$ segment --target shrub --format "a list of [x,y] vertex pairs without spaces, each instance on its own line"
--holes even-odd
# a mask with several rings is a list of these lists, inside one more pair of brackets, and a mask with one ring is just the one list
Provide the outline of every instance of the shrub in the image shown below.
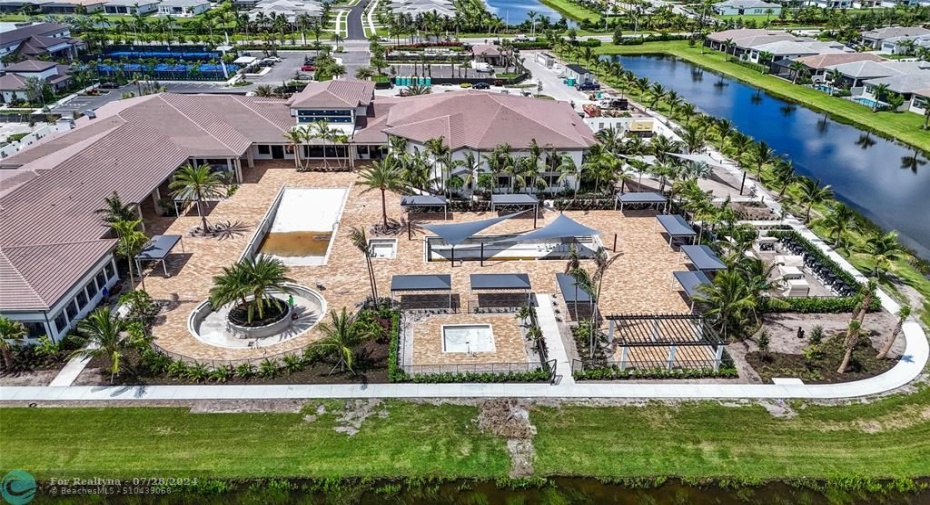
[[573,372],[573,377],[577,380],[612,380],[635,379],[682,379],[705,378],[731,378],[738,377],[738,371],[732,367],[720,367],[716,372],[712,368],[690,369],[674,369],[658,368],[644,369],[628,368],[621,370],[619,366],[613,365],[612,366],[588,369]]
[[220,383],[224,383],[228,381],[232,374],[231,368],[227,366],[222,366],[212,370],[209,375],[209,380]]
[[235,376],[239,378],[246,379],[251,378],[255,373],[255,367],[250,363],[242,363],[235,368]]
[[407,373],[398,365],[400,332],[399,324],[400,312],[395,310],[391,316],[391,332],[389,345],[388,366],[388,376],[390,382],[404,382],[408,380]]
[[283,363],[283,367],[286,374],[288,374],[299,371],[304,367],[304,361],[300,355],[287,355],[282,359]]
[[549,381],[550,375],[548,371],[541,368],[536,370],[517,372],[512,371],[507,373],[481,373],[475,372],[455,373],[415,374],[412,379],[414,383],[458,383],[462,382],[475,383],[503,383],[526,382],[544,382]]
[[277,377],[281,370],[280,364],[275,360],[270,359],[266,358],[260,364],[257,373],[260,377],[268,378],[272,378]]
[[203,382],[210,376],[211,372],[207,366],[199,362],[195,361],[193,365],[188,366],[184,377],[195,382]]

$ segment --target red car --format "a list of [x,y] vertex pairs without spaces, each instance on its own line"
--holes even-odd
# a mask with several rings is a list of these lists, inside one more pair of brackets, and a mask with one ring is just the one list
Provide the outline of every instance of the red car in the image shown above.
[[315,66],[307,64],[302,66],[301,66],[300,70],[306,72],[310,72],[315,71]]

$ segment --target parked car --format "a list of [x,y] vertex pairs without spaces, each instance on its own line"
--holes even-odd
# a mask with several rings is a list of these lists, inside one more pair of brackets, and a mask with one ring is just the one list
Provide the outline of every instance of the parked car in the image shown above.
[[310,64],[306,64],[302,66],[301,65],[300,70],[304,72],[310,72],[315,71],[315,66]]
[[279,63],[283,61],[283,59],[277,56],[270,56],[263,59],[266,61],[272,61],[276,63]]
[[102,89],[117,89],[120,87],[119,84],[112,82],[105,82],[103,83],[98,86]]
[[580,91],[585,91],[598,90],[600,89],[600,85],[596,83],[592,82],[587,82],[585,83],[580,83],[575,85],[575,88]]
[[481,81],[483,82],[478,82],[473,85],[473,88],[476,89],[483,90],[490,89],[490,85],[488,83]]

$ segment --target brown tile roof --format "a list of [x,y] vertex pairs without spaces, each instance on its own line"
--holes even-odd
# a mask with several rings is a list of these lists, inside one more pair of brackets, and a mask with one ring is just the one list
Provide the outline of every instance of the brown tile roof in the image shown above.
[[48,137],[35,145],[0,162],[0,167],[17,168],[0,179],[4,187],[0,195],[0,280],[3,284],[0,305],[5,310],[43,310],[54,304],[97,261],[113,247],[113,240],[103,239],[107,231],[94,211],[103,205],[103,199],[115,190],[125,202],[139,202],[189,158],[239,157],[255,142],[278,142],[294,122],[284,101],[231,95],[177,95],[161,94],[122,100],[105,105],[96,111],[97,119],[81,118],[73,130]]
[[822,54],[799,58],[796,60],[804,64],[810,68],[821,69],[829,66],[860,61],[884,61],[884,58],[878,55],[870,53],[843,53],[841,54]]
[[57,65],[57,63],[53,61],[27,60],[5,66],[4,70],[8,72],[40,72]]
[[7,74],[0,77],[0,90],[11,91],[16,91],[25,89],[25,78],[14,74]]
[[57,33],[66,30],[70,31],[68,25],[53,23],[38,23],[11,30],[3,33],[3,37],[4,43],[11,42],[19,42],[33,36],[44,36],[51,33]]
[[541,146],[548,145],[563,149],[586,149],[595,143],[593,134],[567,103],[516,96],[502,95],[477,91],[466,91],[403,98],[389,109],[383,121],[377,119],[355,137],[355,142],[369,141],[380,136],[367,131],[377,128],[381,133],[400,136],[419,142],[443,136],[446,143],[454,150],[466,147],[477,150],[490,150],[504,142],[515,148],[527,147],[533,138]]
[[471,50],[474,55],[495,56],[500,56],[501,54],[499,48],[493,45],[487,44],[476,44],[472,46]]
[[291,107],[331,107],[336,106],[353,107],[368,106],[372,101],[375,83],[371,81],[365,81],[353,79],[344,79],[319,82],[314,82],[308,85],[305,89],[291,97],[288,103]]

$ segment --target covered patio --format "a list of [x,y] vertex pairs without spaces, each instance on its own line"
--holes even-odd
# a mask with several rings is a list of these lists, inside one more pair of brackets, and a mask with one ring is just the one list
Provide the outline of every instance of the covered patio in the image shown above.
[[615,210],[619,207],[620,212],[624,211],[624,206],[628,204],[647,205],[651,206],[654,205],[658,211],[659,205],[663,206],[663,213],[668,211],[668,199],[660,193],[654,192],[628,192],[616,195]]
[[684,245],[679,248],[683,254],[697,270],[704,272],[713,272],[727,269],[727,266],[709,246],[703,245]]
[[523,273],[503,273],[499,274],[470,274],[470,290],[476,296],[473,300],[469,300],[469,312],[481,312],[483,308],[493,312],[514,311],[523,305],[528,305],[532,303],[531,294],[531,282],[529,276]]
[[660,215],[656,216],[658,224],[662,226],[665,232],[669,237],[668,243],[671,248],[674,239],[687,238],[691,243],[698,235],[687,221],[686,221],[683,216],[675,214],[676,215]]
[[[175,246],[182,242],[182,235],[154,235],[146,245],[134,258],[137,270],[142,277],[141,263],[146,262],[156,261],[161,263],[165,278],[170,277],[167,268],[165,260]],[[183,243],[181,243],[182,251],[184,253]]]
[[401,208],[409,214],[414,213],[436,213],[442,210],[444,219],[448,219],[448,201],[444,196],[426,195],[414,195],[410,196],[403,196],[401,199]]
[[400,303],[401,309],[407,310],[416,309],[447,309],[453,312],[456,308],[453,298],[451,276],[446,274],[421,275],[396,275],[392,276],[390,292],[392,297],[400,293]]
[[518,193],[514,194],[495,194],[491,196],[491,212],[504,211],[523,211],[532,209],[533,213],[533,228],[536,229],[539,202],[536,196],[529,194]]
[[695,298],[701,293],[701,286],[711,284],[711,281],[703,271],[679,271],[673,273],[674,279],[678,282],[690,301],[690,309],[692,313],[694,309]]
[[563,299],[570,314],[576,321],[589,317],[593,317],[594,311],[594,301],[592,296],[581,286],[576,281],[571,275],[564,273],[556,273],[556,278],[559,289]]
[[609,315],[604,318],[608,321],[608,339],[620,354],[616,364],[621,370],[629,368],[650,369],[710,369],[717,371],[721,365],[725,344],[714,329],[700,316],[674,314],[633,314],[629,315]]

